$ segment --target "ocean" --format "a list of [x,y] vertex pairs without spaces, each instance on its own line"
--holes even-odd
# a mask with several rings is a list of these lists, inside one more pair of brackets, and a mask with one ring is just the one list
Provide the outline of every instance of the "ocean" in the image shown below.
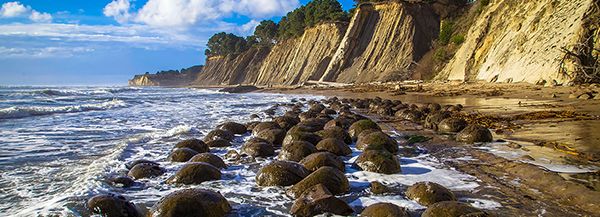
[[[114,193],[122,195],[137,205],[150,209],[162,196],[177,190],[187,188],[202,188],[220,191],[233,206],[232,216],[288,216],[293,199],[284,194],[285,188],[277,187],[260,187],[256,185],[254,178],[258,169],[274,159],[262,159],[246,164],[230,164],[228,168],[222,170],[223,179],[192,186],[166,185],[165,180],[176,172],[182,164],[167,161],[167,156],[178,141],[190,138],[201,138],[220,123],[227,121],[243,123],[251,121],[250,114],[259,114],[263,120],[269,120],[263,112],[277,103],[288,103],[293,99],[301,97],[318,100],[325,97],[305,95],[290,95],[261,93],[235,94],[221,93],[215,90],[177,88],[97,87],[0,87],[0,216],[91,216],[85,205],[88,198],[97,194]],[[370,181],[380,181],[393,185],[410,185],[416,182],[435,179],[441,184],[453,190],[471,190],[479,186],[475,178],[448,168],[441,167],[439,161],[425,154],[414,158],[401,158],[402,174],[385,175],[358,171],[350,165],[360,152],[353,147],[354,154],[344,159],[347,163],[346,175],[351,183],[352,193],[341,197],[354,207],[362,207],[380,201],[391,202],[413,210],[425,208],[399,195],[375,197],[365,193]],[[111,185],[107,180],[111,177],[127,174],[126,163],[138,159],[158,161],[167,171],[163,176],[139,181],[133,187],[125,188]],[[235,138],[232,147],[210,150],[221,157],[229,150],[238,150],[250,134]],[[286,111],[280,106],[276,114],[281,115]],[[480,200],[472,205],[485,204],[497,204],[490,201],[483,204]]]

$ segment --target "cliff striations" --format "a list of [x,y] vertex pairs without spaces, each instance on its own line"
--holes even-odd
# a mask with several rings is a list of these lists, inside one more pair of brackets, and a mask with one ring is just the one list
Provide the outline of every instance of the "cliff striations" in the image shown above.
[[413,66],[425,53],[431,49],[432,42],[436,39],[439,33],[439,16],[435,14],[430,5],[422,3],[394,2],[363,4],[359,6],[341,43],[327,69],[320,81],[334,81],[348,83],[361,83],[365,82],[408,79],[411,75],[410,70]]
[[244,84],[252,84],[256,82],[260,68],[270,51],[269,47],[255,47],[236,56],[232,55],[224,57],[220,56],[208,58],[202,73],[198,77],[194,83],[198,85],[221,85]]
[[594,0],[544,0],[532,1],[510,0],[494,0],[484,9],[468,32],[466,39],[453,58],[436,77],[441,80],[481,80],[503,82],[527,82],[534,83],[544,80],[548,82],[555,80],[559,83],[571,81],[573,77],[560,71],[565,53],[562,49],[570,49],[580,42],[587,27],[584,23],[587,13],[593,6]]

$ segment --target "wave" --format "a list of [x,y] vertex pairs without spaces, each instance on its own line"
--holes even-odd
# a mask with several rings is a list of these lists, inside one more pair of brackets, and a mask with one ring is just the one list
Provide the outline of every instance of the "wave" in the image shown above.
[[113,108],[123,107],[127,104],[123,101],[114,99],[114,100],[101,103],[93,104],[88,104],[68,106],[51,107],[41,106],[35,106],[23,107],[17,106],[1,109],[0,110],[0,119],[12,119],[33,116],[48,115],[53,114],[70,113],[99,110],[105,110]]
[[131,92],[140,90],[140,88],[130,87],[123,87],[121,88],[100,88],[78,89],[43,89],[31,90],[31,89],[23,91],[14,92],[13,95],[29,95],[36,96],[34,95],[49,96],[64,96],[95,95],[114,94],[127,92]]

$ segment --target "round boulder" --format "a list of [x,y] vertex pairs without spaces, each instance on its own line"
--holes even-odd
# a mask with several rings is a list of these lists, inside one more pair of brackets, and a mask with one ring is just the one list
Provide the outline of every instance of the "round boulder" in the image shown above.
[[271,129],[281,129],[281,127],[275,122],[270,121],[268,122],[263,122],[259,123],[255,126],[253,127],[252,132],[253,135],[257,135],[260,132],[264,130]]
[[420,122],[422,119],[424,115],[422,111],[410,109],[406,109],[401,111],[396,112],[395,116],[401,118],[401,119],[410,121],[415,122]]
[[289,144],[285,146],[283,146],[279,154],[279,159],[281,160],[285,160],[297,162],[301,160],[307,156],[313,153],[317,152],[317,151],[316,147],[312,144],[308,142],[304,141],[294,141]]
[[176,148],[175,150],[174,148],[168,157],[169,160],[173,162],[185,162],[187,161],[197,154],[198,154],[198,152],[192,149],[188,148]]
[[356,146],[357,149],[362,150],[367,149],[367,147],[372,147],[376,149],[377,147],[382,148],[392,153],[397,153],[399,150],[398,144],[396,140],[392,139],[391,137],[384,133],[380,131],[376,131],[363,136],[361,135],[357,141]]
[[420,205],[428,206],[438,202],[447,201],[455,201],[457,200],[454,194],[448,189],[436,183],[430,182],[419,182],[409,187],[406,191],[406,196],[411,199],[417,201]]
[[220,139],[229,140],[227,141],[232,141],[234,137],[234,134],[231,132],[226,130],[220,129],[216,129],[211,131],[205,136],[204,140],[205,142],[209,142],[213,140]]
[[231,132],[234,134],[244,134],[248,131],[245,125],[239,123],[231,122],[226,122],[224,123],[219,125],[218,128],[221,129]]
[[242,152],[243,152],[253,157],[267,157],[274,156],[275,154],[273,145],[267,141],[261,139],[255,138],[246,142],[242,147]]
[[263,139],[269,142],[275,146],[281,146],[286,135],[285,131],[281,129],[267,129],[257,133],[256,136],[258,138]]
[[340,156],[347,156],[353,153],[352,152],[352,151],[348,145],[341,140],[334,138],[328,138],[320,141],[316,146],[317,150],[322,151],[326,151],[334,154]]
[[478,209],[473,207],[468,204],[460,202],[454,201],[445,201],[439,202],[434,204],[430,206],[423,212],[422,217],[461,217],[473,213],[477,213],[482,212]]
[[195,139],[187,139],[176,144],[175,147],[176,148],[188,148],[193,150],[199,153],[202,153],[209,152],[209,146],[201,140]]
[[125,165],[127,169],[130,169],[134,167],[135,165],[143,163],[149,164],[153,164],[159,166],[159,163],[157,163],[153,161],[143,159],[139,159],[128,163]]
[[134,217],[141,217],[142,215],[136,208],[134,204],[128,201],[122,195],[109,194],[103,195],[97,195],[89,199],[87,203],[87,206],[92,213],[98,214],[102,216],[111,217],[119,217],[123,216]]
[[167,183],[172,184],[199,184],[206,181],[217,180],[221,179],[221,173],[218,168],[210,164],[201,162],[191,162],[187,163],[176,172],[176,174],[167,180]]
[[160,176],[164,173],[164,171],[159,165],[153,164],[143,163],[141,163],[134,166],[134,167],[129,170],[128,175],[129,176],[135,179],[148,178]]
[[296,198],[300,196],[304,192],[311,187],[318,184],[323,184],[332,194],[336,195],[345,193],[349,191],[350,187],[349,182],[344,173],[337,169],[332,167],[322,167],[312,173],[302,180],[294,185],[288,190],[288,194]]
[[304,192],[302,194],[293,204],[290,211],[293,216],[305,217],[309,217],[319,215],[317,214],[327,213],[345,216],[351,215],[354,211],[347,203],[340,199],[335,197],[323,184],[318,184],[311,187]]
[[109,179],[109,181],[112,185],[124,187],[130,187],[134,185],[135,183],[135,181],[129,177],[125,176],[120,176],[116,177],[113,177]]
[[355,163],[360,168],[365,171],[386,174],[394,174],[400,172],[401,170],[400,164],[396,156],[385,150],[366,150],[360,154]]
[[407,212],[406,208],[400,207],[394,204],[390,203],[385,203],[381,202],[383,203],[377,203],[370,205],[363,210],[360,215],[362,217],[410,217],[409,213]]
[[381,128],[374,122],[368,119],[365,119],[357,121],[351,125],[348,131],[353,140],[356,140],[358,136],[361,132],[365,130],[372,129],[381,130]]
[[206,217],[223,217],[232,209],[228,202],[220,193],[208,190],[194,188],[190,189],[178,190],[163,197],[160,201],[156,203],[153,209],[154,216],[167,217],[197,217],[201,216]]
[[469,144],[483,142],[491,142],[493,141],[493,137],[490,131],[486,128],[481,126],[475,125],[469,125],[461,131],[456,135],[456,140],[460,142],[469,143]]
[[346,130],[351,126],[354,121],[355,120],[342,116],[341,116],[329,121],[325,124],[324,129],[328,129],[334,127],[339,127],[345,130]]
[[446,133],[455,133],[460,131],[464,129],[468,125],[467,123],[464,119],[460,118],[447,118],[443,120],[438,124],[438,131]]
[[218,139],[212,140],[206,143],[209,147],[217,147],[215,148],[223,147],[227,147],[231,146],[231,142],[227,140],[219,138]]
[[294,162],[288,161],[273,161],[260,169],[256,176],[256,181],[259,186],[288,186],[296,184],[311,173],[302,165]]
[[304,141],[308,142],[312,144],[317,144],[322,138],[314,133],[308,132],[306,132],[292,128],[292,129],[288,131],[283,141],[283,146],[289,145],[290,144],[295,141]]
[[438,124],[443,120],[447,118],[451,117],[451,113],[446,111],[436,111],[438,112],[434,112],[428,115],[425,119],[424,127],[427,128],[435,130],[438,130]]
[[227,166],[222,159],[218,156],[214,154],[208,153],[201,153],[196,155],[189,160],[189,162],[202,162],[210,164],[218,168],[227,168]]
[[320,136],[320,137],[324,139],[329,138],[334,138],[339,139],[343,141],[347,144],[351,144],[352,143],[352,139],[350,136],[343,128],[334,126],[317,132],[316,134]]
[[300,164],[304,165],[304,167],[311,171],[315,171],[322,167],[332,167],[337,169],[343,172],[345,171],[345,165],[342,159],[338,156],[334,154],[327,152],[318,152],[309,155],[300,161]]

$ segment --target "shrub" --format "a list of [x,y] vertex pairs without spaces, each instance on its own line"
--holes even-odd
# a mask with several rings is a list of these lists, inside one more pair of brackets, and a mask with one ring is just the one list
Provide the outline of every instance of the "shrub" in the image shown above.
[[438,41],[443,45],[447,45],[450,41],[453,31],[454,23],[449,21],[445,21],[444,23],[443,21],[440,31]]
[[458,44],[457,45],[461,44],[465,41],[465,37],[462,35],[455,35],[451,38],[451,42],[454,44]]
[[446,61],[448,55],[445,49],[443,47],[438,49],[437,49],[434,54],[434,59],[441,62]]

